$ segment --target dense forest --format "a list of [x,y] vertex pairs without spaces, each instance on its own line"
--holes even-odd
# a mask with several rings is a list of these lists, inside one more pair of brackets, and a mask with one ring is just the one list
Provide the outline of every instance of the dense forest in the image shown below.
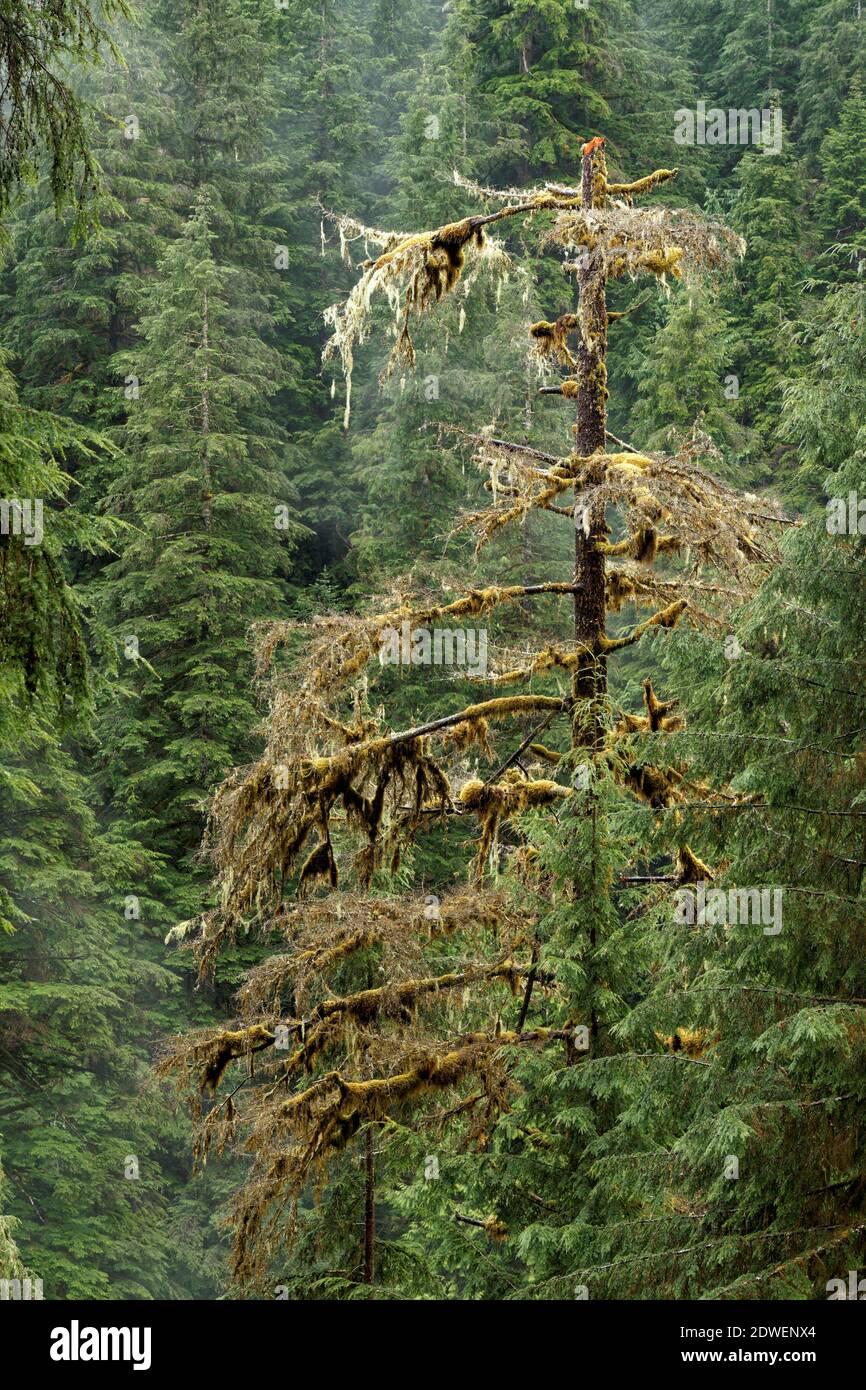
[[866,662],[858,648],[866,570],[866,23],[858,0],[447,0],[0,0],[0,1280],[38,1280],[46,1300],[822,1299],[866,1261]]

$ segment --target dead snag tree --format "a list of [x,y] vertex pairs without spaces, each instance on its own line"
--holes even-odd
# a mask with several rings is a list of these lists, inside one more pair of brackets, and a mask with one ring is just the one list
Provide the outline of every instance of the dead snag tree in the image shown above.
[[[375,1157],[400,1126],[450,1125],[464,1146],[484,1145],[514,1097],[515,1060],[527,1049],[546,1049],[575,1066],[574,1029],[588,1029],[595,1049],[612,1045],[603,1031],[616,1012],[594,923],[579,948],[589,988],[578,992],[558,971],[522,894],[509,896],[508,879],[539,884],[524,813],[599,817],[592,789],[573,774],[578,761],[656,809],[702,793],[684,767],[658,767],[639,751],[641,737],[683,727],[674,699],[660,700],[647,679],[643,714],[613,709],[607,682],[608,658],[684,618],[709,624],[771,559],[766,520],[777,515],[771,503],[740,498],[698,466],[696,446],[669,457],[613,441],[606,428],[608,331],[624,314],[607,311],[608,282],[650,274],[664,287],[668,278],[722,270],[744,247],[731,232],[688,211],[634,206],[677,173],[663,168],[631,184],[609,181],[602,138],[583,146],[582,184],[503,193],[458,182],[494,209],[415,236],[379,232],[334,216],[345,256],[356,241],[374,249],[347,301],[328,315],[333,332],[324,356],[342,360],[349,404],[355,347],[369,334],[378,297],[390,305],[394,340],[387,370],[414,363],[414,320],[447,296],[466,293],[482,270],[507,277],[513,262],[490,228],[518,217],[535,226],[543,245],[559,249],[578,286],[576,312],[529,326],[529,343],[550,394],[576,405],[573,451],[562,457],[482,432],[468,438],[491,495],[490,505],[459,517],[456,529],[474,532],[478,547],[539,510],[574,531],[574,572],[543,583],[481,586],[452,597],[398,587],[377,613],[326,616],[308,625],[277,623],[259,634],[259,666],[272,682],[267,747],[259,762],[230,776],[214,799],[208,841],[217,869],[217,905],[201,919],[175,929],[209,974],[221,949],[252,930],[279,946],[249,976],[239,994],[238,1026],[185,1038],[167,1060],[206,1100],[198,1154],[239,1135],[253,1160],[234,1212],[236,1276],[248,1285],[264,1278],[278,1253],[297,1239],[303,1194],[328,1188],[341,1153],[358,1141],[358,1242],[343,1271],[358,1282],[375,1278]],[[510,605],[532,598],[573,604],[573,634],[553,643],[529,631],[515,666],[504,656],[484,698],[444,716],[395,730],[376,700],[379,652],[386,633],[408,623],[416,633],[443,623],[490,621]],[[474,819],[479,829],[469,888],[434,899],[394,886],[403,852],[429,825],[464,826]],[[685,843],[670,876],[681,883],[712,875]],[[496,1211],[455,1216],[502,1236]],[[643,616],[611,634],[607,617],[627,609]],[[553,901],[561,888],[549,877],[540,896]],[[510,1028],[504,1024],[509,990],[517,995]],[[292,657],[275,671],[278,648]]]

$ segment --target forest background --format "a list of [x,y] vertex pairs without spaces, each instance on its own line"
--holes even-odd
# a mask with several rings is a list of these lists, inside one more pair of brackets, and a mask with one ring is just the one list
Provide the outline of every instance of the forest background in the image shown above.
[[[348,429],[343,378],[321,365],[326,312],[354,283],[330,209],[371,227],[432,228],[478,209],[451,171],[488,188],[575,182],[583,141],[604,134],[609,168],[624,178],[677,164],[679,177],[658,199],[722,218],[746,240],[747,254],[720,285],[674,283],[639,309],[609,350],[610,431],[640,449],[698,440],[718,476],[755,496],[773,495],[794,518],[775,574],[719,634],[677,629],[653,647],[653,679],[673,681],[706,769],[761,794],[761,811],[715,821],[708,834],[745,883],[784,883],[792,920],[759,986],[787,996],[784,1037],[746,1005],[756,977],[752,948],[727,950],[728,1003],[712,1003],[729,1051],[702,1100],[658,1130],[671,1084],[652,1070],[630,1114],[652,1145],[701,1154],[760,1149],[764,1182],[741,1184],[719,1239],[719,1263],[743,1276],[736,1292],[814,1295],[830,1265],[818,1230],[846,1231],[837,1262],[843,1273],[862,1248],[866,1174],[862,1141],[865,833],[861,533],[828,533],[828,502],[862,490],[866,388],[862,261],[866,247],[866,21],[851,0],[685,0],[679,7],[625,0],[400,0],[146,0],[106,20],[121,59],[100,42],[101,62],[75,68],[95,177],[76,164],[65,190],[38,159],[4,198],[0,323],[0,453],[3,497],[45,497],[45,542],[36,548],[5,532],[0,737],[0,1276],[32,1272],[50,1298],[215,1299],[228,1290],[227,1208],[248,1160],[228,1154],[192,1177],[190,1120],[152,1069],[167,1038],[233,1018],[233,994],[262,951],[256,939],[237,942],[205,985],[165,935],[208,905],[211,869],[200,853],[209,796],[231,770],[258,756],[266,698],[256,679],[250,625],[326,612],[365,613],[395,579],[459,586],[470,551],[448,532],[455,511],[485,496],[460,444],[430,423],[481,427],[559,452],[569,447],[568,419],[537,395],[541,378],[527,358],[526,325],[573,309],[554,254],[515,231],[526,275],[442,309],[418,334],[416,374],[379,381],[388,345],[375,337],[357,356]],[[350,1158],[296,1254],[274,1260],[273,1279],[296,1296],[519,1297],[557,1293],[580,1266],[573,1230],[540,1218],[513,1241],[488,1220],[515,1176],[481,1155],[461,1154],[454,1186],[425,1182],[422,1159],[401,1149],[379,1169],[380,1279],[363,1280],[358,1183]],[[747,142],[679,144],[677,112],[706,108],[768,110],[781,122],[781,149],[769,153]],[[533,583],[567,547],[535,516],[486,553],[478,582]],[[618,1191],[600,1149],[595,1219],[617,1260],[644,1261],[645,1291],[670,1297],[672,1273],[644,1231],[623,1246]],[[413,666],[389,680],[389,717],[399,729],[454,709],[450,672]],[[461,879],[474,846],[432,836],[390,886],[437,895]],[[822,1184],[841,1205],[818,1217],[792,1178],[815,1143],[829,1156]],[[796,1263],[756,1249],[766,1232],[808,1231]],[[639,707],[639,667],[628,658],[617,674],[616,699]],[[777,1100],[766,1079],[774,1066],[797,1080],[798,1099]],[[206,370],[213,409],[205,424],[188,409]],[[534,1203],[543,1211],[570,1200],[561,1175]],[[574,1096],[560,1092],[562,1132],[583,1124]],[[753,1104],[826,1120],[787,1128]],[[0,26],[10,32],[21,6],[2,4]],[[675,1220],[702,1220],[699,1201]]]

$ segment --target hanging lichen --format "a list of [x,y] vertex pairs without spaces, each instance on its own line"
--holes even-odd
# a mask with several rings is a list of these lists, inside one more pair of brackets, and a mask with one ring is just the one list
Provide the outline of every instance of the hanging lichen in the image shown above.
[[[559,456],[495,434],[440,427],[440,440],[470,445],[490,502],[458,518],[454,531],[473,533],[479,549],[530,517],[570,530],[577,564],[562,580],[468,588],[458,573],[441,590],[402,579],[367,610],[265,625],[257,633],[257,672],[270,702],[265,749],[252,766],[231,773],[213,799],[206,847],[218,871],[212,909],[170,935],[195,951],[203,979],[212,973],[220,951],[252,930],[275,949],[250,972],[238,995],[239,1018],[179,1043],[165,1062],[209,1098],[197,1148],[200,1160],[241,1132],[252,1164],[234,1209],[235,1271],[241,1281],[262,1280],[279,1243],[292,1244],[300,1198],[325,1180],[329,1163],[361,1134],[368,1153],[402,1129],[457,1130],[461,1147],[487,1148],[519,1085],[513,1057],[523,1047],[556,1049],[566,1067],[581,1065],[574,1029],[600,1036],[596,1006],[575,1008],[572,976],[546,951],[536,904],[574,890],[558,882],[529,834],[540,813],[595,822],[597,803],[573,768],[613,781],[649,808],[641,820],[673,823],[679,840],[689,800],[707,798],[681,751],[685,719],[676,697],[661,699],[650,680],[643,682],[643,711],[615,710],[606,686],[608,660],[643,641],[659,641],[680,622],[718,626],[729,600],[740,601],[775,557],[767,526],[784,518],[771,499],[743,499],[704,469],[708,448],[698,429],[672,454],[638,451],[605,430],[607,328],[643,303],[610,314],[604,293],[609,279],[649,275],[657,283],[720,271],[742,252],[741,240],[721,225],[677,209],[636,210],[634,200],[673,180],[677,170],[660,169],[630,184],[609,180],[602,136],[584,145],[581,188],[552,183],[527,192],[458,186],[498,209],[413,235],[382,232],[331,214],[346,265],[356,242],[366,247],[359,278],[345,303],[329,309],[326,360],[340,358],[346,378],[348,423],[354,351],[369,333],[377,298],[390,309],[393,343],[386,372],[414,364],[413,323],[459,289],[461,329],[466,289],[484,269],[501,285],[514,265],[489,228],[515,217],[561,253],[580,287],[577,310],[527,326],[546,392],[578,405],[574,452]],[[383,694],[391,665],[413,665],[414,639],[439,625],[483,622],[491,627],[491,663],[470,676],[493,692],[468,704],[437,689],[437,713],[401,730],[388,723]],[[471,890],[425,893],[403,855],[431,829],[472,842]],[[669,871],[651,876],[661,892],[714,877],[689,844],[680,843]],[[703,1029],[656,1032],[661,1047],[701,1064],[716,1042]],[[496,1213],[458,1217],[498,1241],[508,1230]],[[545,606],[546,622],[508,624],[508,613],[533,601]],[[519,1135],[528,1148],[551,1149],[553,1138],[530,1129]],[[608,957],[592,941],[579,966],[588,972]],[[597,998],[611,993],[606,962],[593,984]],[[507,897],[498,876],[507,858],[513,895]],[[715,793],[736,805],[734,790]]]

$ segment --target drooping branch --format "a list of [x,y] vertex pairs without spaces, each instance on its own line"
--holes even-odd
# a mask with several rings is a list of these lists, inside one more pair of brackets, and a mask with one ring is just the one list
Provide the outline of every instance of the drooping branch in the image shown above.
[[525,917],[506,901],[504,893],[489,891],[454,891],[435,897],[389,897],[343,892],[323,898],[282,905],[269,924],[272,929],[282,932],[289,944],[289,952],[268,957],[252,970],[238,995],[243,1017],[258,1019],[262,1014],[283,1013],[283,993],[289,989],[296,1009],[302,1010],[313,983],[331,979],[333,971],[362,951],[375,950],[390,973],[409,968],[419,971],[429,943],[459,934],[465,943],[493,933],[505,951],[515,951],[526,929]]
[[274,1086],[281,1086],[302,1069],[309,1070],[317,1057],[325,1050],[332,1050],[344,1044],[348,1029],[368,1027],[378,1020],[391,1017],[405,1022],[407,1013],[414,1008],[427,996],[435,997],[456,989],[464,989],[470,985],[505,981],[514,995],[519,980],[529,972],[530,965],[517,965],[510,957],[491,965],[472,965],[464,969],[421,978],[394,982],[387,985],[323,1001],[307,1017],[285,1025],[287,1034],[300,1034],[300,1043],[286,1061]]
[[[495,212],[470,216],[425,232],[406,235],[380,233],[323,209],[323,215],[337,224],[344,249],[347,239],[362,238],[383,247],[378,255],[364,263],[361,276],[345,303],[332,306],[324,317],[333,330],[323,356],[324,362],[340,357],[347,386],[344,426],[348,427],[355,345],[364,341],[369,330],[372,300],[380,292],[388,299],[394,312],[394,345],[384,375],[389,374],[401,358],[412,369],[416,356],[409,328],[412,313],[421,314],[456,288],[470,253],[502,282],[515,267],[501,243],[487,238],[487,227],[517,217],[531,218],[542,212],[558,212],[557,222],[542,237],[567,247],[582,246],[600,261],[605,278],[645,271],[664,279],[666,273],[679,277],[684,269],[719,268],[730,253],[741,254],[742,242],[719,223],[705,233],[704,224],[693,214],[663,209],[651,220],[631,216],[633,197],[653,189],[676,176],[676,170],[659,170],[631,184],[607,184],[602,145],[598,151],[589,150],[593,182],[591,202],[587,202],[583,192],[552,185],[517,196]],[[462,186],[484,198],[501,196],[463,181]],[[563,340],[559,346],[566,361],[571,359]]]
[[[414,1066],[400,1073],[366,1080],[351,1080],[338,1071],[329,1072],[300,1093],[279,1105],[280,1119],[307,1140],[308,1155],[342,1147],[363,1121],[381,1118],[407,1100],[427,1092],[455,1086],[490,1056],[506,1047],[544,1044],[568,1038],[568,1029],[537,1028],[523,1033],[501,1031],[496,1035],[477,1034],[458,1040],[451,1050],[423,1052]],[[313,1128],[313,1144],[309,1143],[311,1123]]]
[[543,709],[556,713],[566,711],[570,702],[562,697],[538,695],[518,695],[493,698],[465,708],[457,713],[437,719],[411,729],[390,735],[388,740],[392,744],[426,735],[462,723],[482,719],[498,718],[523,714]]
[[650,295],[645,295],[621,311],[609,311],[607,316],[609,325],[613,323],[618,322],[624,318],[638,311],[650,301]]
[[574,594],[574,584],[569,581],[551,581],[542,583],[493,586],[470,590],[448,603],[413,602],[409,597],[390,609],[370,616],[334,615],[307,626],[292,621],[267,624],[257,643],[257,663],[261,673],[269,668],[277,648],[301,633],[308,636],[308,655],[304,668],[308,676],[301,690],[307,711],[317,712],[321,697],[335,692],[348,680],[359,675],[369,662],[382,656],[384,640],[401,636],[406,626],[410,633],[456,618],[482,618],[500,605],[517,602],[529,597]]

